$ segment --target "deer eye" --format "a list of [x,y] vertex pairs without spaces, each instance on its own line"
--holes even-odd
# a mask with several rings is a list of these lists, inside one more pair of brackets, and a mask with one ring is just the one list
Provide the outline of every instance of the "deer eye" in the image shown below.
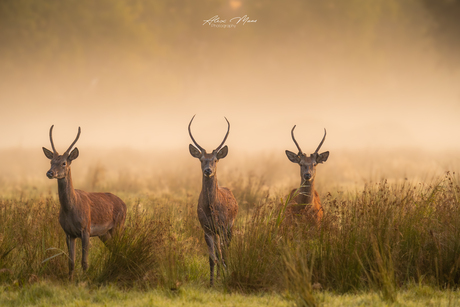
[[66,162],[63,162],[62,165],[65,166],[66,166]]

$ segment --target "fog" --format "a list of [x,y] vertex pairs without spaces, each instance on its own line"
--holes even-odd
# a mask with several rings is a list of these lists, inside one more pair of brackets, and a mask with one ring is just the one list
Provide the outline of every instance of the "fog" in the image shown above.
[[[392,8],[383,1],[364,7],[338,7],[340,2],[330,0],[328,5],[292,3],[292,7],[281,2],[219,1],[197,5],[182,3],[163,5],[152,1],[134,9],[121,0],[121,6],[108,9],[91,7],[90,2],[71,3],[79,8],[63,7],[59,13],[40,7],[21,7],[11,14],[16,18],[4,22],[0,81],[0,148],[50,148],[49,127],[54,124],[54,139],[58,152],[66,151],[81,126],[82,133],[77,145],[82,152],[86,148],[127,148],[139,150],[169,151],[174,150],[188,152],[189,136],[186,128],[192,116],[196,114],[192,129],[195,139],[209,151],[220,145],[227,128],[224,116],[231,122],[231,129],[227,145],[239,152],[296,150],[289,133],[296,124],[296,137],[304,152],[313,152],[327,129],[327,136],[323,150],[346,150],[407,148],[434,151],[460,150],[460,71],[445,62],[429,32],[430,19],[418,2],[404,1]],[[234,28],[215,27],[205,21],[216,15]],[[236,24],[229,19],[245,15],[253,22]],[[27,21],[37,21],[32,27]]]

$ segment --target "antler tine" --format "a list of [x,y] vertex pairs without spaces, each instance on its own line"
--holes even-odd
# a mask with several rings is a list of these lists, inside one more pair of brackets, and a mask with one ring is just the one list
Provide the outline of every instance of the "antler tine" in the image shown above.
[[198,149],[202,152],[206,152],[205,149],[200,146],[195,140],[192,135],[191,130],[190,128],[193,120],[196,115],[196,113],[192,118],[188,126],[188,128],[189,134],[193,142]]
[[314,154],[317,154],[321,147],[325,139],[326,135],[326,129],[324,129],[324,133],[325,131],[323,138],[318,147],[315,151]]
[[216,149],[216,151],[219,151],[224,144],[228,136],[230,128],[230,124],[226,117],[224,117],[228,124],[228,129],[223,141],[222,142]]
[[69,153],[71,149],[75,144],[78,140],[80,136],[81,131],[80,126],[78,129],[78,133],[75,140],[74,141],[66,151],[65,153]]
[[52,125],[50,129],[49,136],[50,136],[50,140],[51,144],[54,154],[58,154],[55,148],[52,136],[52,132],[54,125]]
[[291,135],[293,140],[299,151],[299,154],[303,154],[303,153],[300,147],[295,139],[294,134],[294,130],[296,126],[295,124],[291,131]]

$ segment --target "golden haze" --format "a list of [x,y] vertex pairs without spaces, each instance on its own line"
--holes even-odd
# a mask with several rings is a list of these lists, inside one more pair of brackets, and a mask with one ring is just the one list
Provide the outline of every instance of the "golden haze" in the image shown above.
[[[289,6],[258,1],[217,1],[206,4],[164,4],[141,0],[136,7],[128,1],[97,5],[89,1],[60,3],[49,6],[34,6],[31,1],[21,0],[16,7],[1,6],[4,16],[0,33],[4,42],[0,57],[0,148],[33,149],[41,157],[41,146],[49,147],[48,130],[55,124],[54,137],[58,151],[66,150],[81,125],[82,133],[78,145],[83,156],[98,156],[97,151],[123,148],[149,153],[174,153],[185,159],[190,141],[186,128],[192,116],[197,114],[192,128],[198,142],[209,151],[219,144],[226,130],[225,115],[232,126],[227,143],[230,149],[229,162],[242,153],[271,153],[281,160],[286,149],[295,150],[289,132],[297,124],[296,135],[304,152],[314,151],[326,127],[328,134],[323,149],[332,151],[330,165],[340,152],[376,152],[380,150],[395,153],[392,158],[398,158],[399,147],[413,152],[428,151],[443,160],[443,151],[459,150],[460,110],[459,72],[445,64],[429,31],[432,24],[421,4],[414,2],[380,1],[364,6],[358,0],[345,6],[339,1],[312,3],[293,1]],[[214,28],[202,22],[215,15],[225,20],[246,15],[257,22],[240,25],[233,29]],[[116,162],[129,165],[128,157]]]

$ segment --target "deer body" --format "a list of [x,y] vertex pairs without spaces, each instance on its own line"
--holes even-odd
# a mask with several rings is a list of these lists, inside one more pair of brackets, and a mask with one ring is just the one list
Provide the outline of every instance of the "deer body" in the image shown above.
[[291,162],[299,164],[301,169],[300,170],[301,180],[300,187],[291,191],[289,195],[290,202],[287,210],[288,214],[293,215],[300,214],[312,218],[317,225],[321,222],[323,215],[323,210],[319,195],[315,188],[316,166],[320,163],[326,162],[329,155],[329,151],[319,154],[318,152],[324,142],[326,135],[326,130],[322,140],[315,152],[309,156],[303,153],[295,139],[293,132],[296,126],[294,126],[291,131],[291,136],[299,151],[298,154],[286,150],[286,155]]
[[125,203],[118,197],[110,193],[91,193],[74,189],[72,182],[71,170],[70,166],[72,161],[78,157],[78,150],[76,147],[69,155],[69,151],[76,142],[80,134],[80,129],[75,141],[63,155],[59,155],[56,151],[52,139],[52,126],[50,130],[50,138],[53,149],[53,152],[43,147],[44,154],[51,160],[51,167],[46,176],[50,179],[56,178],[58,182],[58,190],[60,205],[59,222],[66,235],[66,241],[69,251],[69,279],[72,280],[75,263],[75,238],[81,238],[82,242],[82,267],[85,272],[88,266],[88,258],[89,238],[92,236],[97,236],[104,242],[111,238],[115,232],[119,230],[123,227],[127,211]]
[[228,126],[228,131],[222,143],[211,153],[206,153],[206,150],[196,143],[191,133],[190,127],[194,117],[193,117],[189,125],[189,134],[196,147],[190,144],[189,149],[192,156],[199,159],[201,163],[202,175],[202,189],[199,197],[197,209],[198,217],[205,234],[205,239],[209,252],[210,274],[210,285],[213,286],[214,274],[214,265],[218,265],[217,275],[219,272],[220,261],[225,267],[225,256],[221,248],[222,245],[225,251],[229,245],[232,237],[232,229],[238,210],[238,205],[236,200],[231,191],[224,187],[219,187],[216,174],[217,162],[221,159],[225,158],[228,152],[228,146],[222,147],[229,133],[230,125],[227,120]]
[[[58,179],[58,190],[61,207],[59,218],[60,224],[66,234],[76,237],[80,237],[83,230],[89,233],[90,237],[98,236],[103,240],[109,238],[115,226],[121,223],[120,219],[124,217],[126,212],[126,207],[121,199],[110,193],[90,193],[83,191],[73,189],[70,171],[67,177],[71,180],[64,179]],[[111,207],[107,206],[107,203],[115,204]]]
[[200,223],[206,234],[211,236],[218,235],[222,235],[223,231],[231,240],[231,230],[238,211],[238,205],[231,191],[227,188],[218,186],[216,175],[210,178],[203,176],[202,183],[202,189],[199,197],[197,211]]
[[314,189],[314,181],[312,184],[308,185],[302,182],[300,188],[296,189],[293,189],[289,195],[290,200],[288,209],[289,213],[295,215],[297,214],[311,216],[316,223],[320,222],[323,216],[323,210],[318,192]]

